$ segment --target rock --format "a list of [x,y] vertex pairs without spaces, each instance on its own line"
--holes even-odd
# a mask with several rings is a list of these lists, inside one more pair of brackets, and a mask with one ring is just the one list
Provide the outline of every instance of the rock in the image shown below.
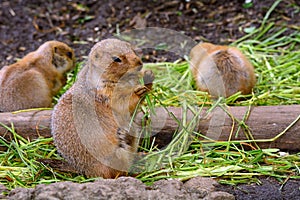
[[205,200],[235,200],[235,196],[231,194],[225,192],[219,191],[215,191],[217,192],[212,192],[207,195],[204,199]]
[[183,185],[187,188],[193,188],[199,190],[208,191],[206,192],[211,192],[215,190],[215,186],[216,186],[220,185],[213,179],[211,178],[199,177],[201,176],[190,179]]
[[235,197],[225,192],[219,192],[215,191],[215,185],[217,185],[216,181],[206,178],[196,177],[184,183],[178,180],[161,180],[156,182],[151,186],[147,186],[139,180],[131,177],[121,177],[117,179],[100,179],[94,182],[80,184],[67,181],[63,182],[54,183],[47,185],[44,184],[38,185],[34,188],[18,188],[11,191],[6,198],[16,200],[25,200],[29,199],[40,200],[59,200],[70,199],[74,200],[89,199],[101,200],[107,199],[114,200],[131,199],[152,200],[156,199],[165,200],[174,199],[178,200],[193,199],[200,199],[198,200],[209,199],[218,200],[220,199],[231,200]]
[[4,199],[5,198],[5,194],[3,194],[9,192],[9,191],[4,185],[0,184],[0,199]]
[[215,191],[219,185],[214,179],[210,178],[200,177],[201,176],[190,179],[184,185],[185,188],[191,190],[193,189],[203,193],[205,194],[203,199],[206,200],[233,200],[235,199],[234,195],[227,193],[228,192]]
[[152,187],[154,189],[160,192],[159,193],[158,199],[175,199],[177,200],[182,199],[204,199],[202,198],[206,196],[206,193],[203,193],[202,191],[190,189],[187,189],[184,187],[182,182],[178,180],[162,180],[155,182]]
[[14,199],[19,200],[29,200],[33,199],[33,195],[34,189],[30,188],[17,188],[13,190],[8,194],[7,199],[16,200]]

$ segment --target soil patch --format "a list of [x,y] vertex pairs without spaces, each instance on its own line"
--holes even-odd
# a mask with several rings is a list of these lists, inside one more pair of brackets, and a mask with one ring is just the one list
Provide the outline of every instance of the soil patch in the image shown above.
[[[101,1],[87,0],[77,3],[72,1],[32,0],[4,0],[0,2],[0,46],[1,50],[0,61],[0,66],[11,64],[29,52],[35,50],[44,42],[48,40],[60,40],[72,46],[75,50],[76,55],[79,61],[82,61],[95,43],[116,33],[136,28],[153,27],[168,28],[182,33],[197,41],[207,41],[219,44],[227,44],[245,35],[244,28],[258,27],[266,13],[275,1],[274,0],[258,1],[253,1],[253,6],[249,8],[243,8],[244,0],[237,0],[226,2],[213,0],[193,1],[173,0],[175,1],[157,1],[149,0],[141,1],[119,0]],[[279,4],[271,15],[269,21],[273,21],[279,26],[283,25],[292,27],[300,24],[299,11],[299,1],[289,0],[284,0]],[[164,56],[151,52],[153,55],[151,61],[156,61],[155,57]],[[148,57],[144,56],[146,62]]]

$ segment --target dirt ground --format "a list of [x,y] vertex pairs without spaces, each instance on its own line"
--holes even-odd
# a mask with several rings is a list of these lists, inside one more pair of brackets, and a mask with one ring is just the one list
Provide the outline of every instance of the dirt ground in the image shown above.
[[[244,0],[223,1],[209,0],[196,1],[180,0],[166,1],[146,0],[142,1],[120,0],[100,1],[92,0],[80,1],[80,3],[75,3],[78,1],[26,0],[2,0],[0,3],[0,46],[1,50],[0,59],[0,66],[11,64],[29,52],[37,49],[40,44],[48,40],[60,40],[70,45],[75,49],[76,57],[80,61],[87,55],[91,47],[99,40],[110,37],[115,33],[136,28],[151,27],[158,27],[171,29],[182,33],[197,41],[207,41],[220,44],[227,44],[245,35],[244,28],[254,27],[258,27],[264,16],[275,0],[253,1],[253,7],[247,9],[243,7]],[[273,21],[278,25],[295,26],[300,24],[299,11],[299,0],[283,0],[271,15],[269,21]]]
[[[253,0],[253,6],[249,8],[243,8],[244,0],[223,1],[209,0],[196,1],[190,0],[178,0],[168,1],[146,0],[141,1],[123,0],[99,1],[94,0],[78,1],[24,0],[0,0],[0,68],[14,62],[29,52],[34,50],[42,43],[48,40],[57,40],[65,42],[74,48],[78,61],[83,61],[92,46],[102,39],[110,37],[116,33],[136,28],[153,27],[166,28],[181,32],[197,41],[207,41],[219,44],[228,44],[245,35],[244,28],[258,27],[275,0],[267,0],[263,1]],[[222,190],[235,195],[236,199],[300,199],[300,181],[295,180],[289,181],[283,187],[275,180],[262,177],[262,185],[221,186]],[[278,27],[290,27],[290,31],[283,33],[288,34],[295,26],[299,27],[300,23],[300,0],[282,0],[270,17],[269,21],[275,22]],[[159,61],[168,59],[153,52],[148,52],[150,56],[144,56],[144,61]]]

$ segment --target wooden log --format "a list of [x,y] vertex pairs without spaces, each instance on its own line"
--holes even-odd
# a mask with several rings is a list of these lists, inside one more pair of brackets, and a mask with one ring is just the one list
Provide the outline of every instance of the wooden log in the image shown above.
[[[277,148],[294,152],[300,152],[300,122],[299,118],[300,114],[300,105],[289,105],[285,106],[262,106],[252,107],[250,111],[248,107],[240,106],[242,107],[228,107],[227,110],[230,114],[230,115],[239,120],[242,120],[249,111],[249,116],[245,121],[246,125],[250,128],[251,134],[255,140],[262,141],[257,143],[262,148]],[[237,133],[238,124],[235,120],[234,124],[232,118],[220,108],[216,108],[209,114],[205,117],[207,109],[203,109],[200,115],[200,119],[198,122],[198,126],[195,131],[197,131],[206,136],[216,141],[229,141],[231,131],[233,134],[230,140],[248,140],[245,134],[246,130],[240,128]],[[168,113],[172,112],[176,118],[181,121],[184,114],[182,108],[168,108],[168,112],[163,108],[156,108],[156,115],[151,115],[151,122],[152,134],[156,135],[156,142],[160,147],[164,146],[171,141],[173,132],[180,128],[177,121],[171,116]],[[280,134],[282,132],[282,136],[272,142],[263,142],[262,140],[272,139],[273,138]],[[189,122],[195,115],[188,111],[187,117]],[[234,136],[238,133],[236,137]],[[291,127],[287,129],[291,125]]]
[[19,135],[27,139],[32,140],[33,140],[41,136],[46,138],[51,137],[51,131],[50,127],[51,119],[51,115],[52,111],[50,110],[43,110],[41,111],[16,112],[16,114],[12,113],[0,113],[0,136],[4,137],[6,139],[10,140],[11,136],[11,132],[6,128],[2,125],[8,126],[9,128],[13,128]]
[[[287,129],[283,135],[273,142],[260,142],[258,143],[261,148],[277,148],[290,151],[300,151],[300,122],[295,120],[300,116],[300,105],[290,105],[288,106],[262,106],[252,107],[246,122],[247,125],[250,129],[254,139],[260,140],[273,138],[282,132],[294,122],[293,126]],[[47,137],[51,137],[50,123],[51,115],[51,110],[38,111],[22,112],[16,114],[8,113],[0,113],[0,123],[10,127],[12,123],[16,132],[25,138],[32,140],[40,136]],[[167,145],[171,140],[175,131],[182,128],[178,121],[182,121],[184,114],[182,108],[169,107],[167,112],[165,108],[156,108],[155,113],[151,115],[151,120],[150,124],[152,135],[156,135],[156,144],[161,147]],[[207,115],[205,107],[200,113],[200,119],[197,127],[194,131],[199,131],[204,135],[217,141],[228,141],[232,129],[233,122],[232,118],[221,109],[217,108]],[[242,120],[248,111],[248,107],[228,107],[228,112],[238,120]],[[237,137],[232,136],[231,140],[246,140],[243,128],[240,130]],[[9,139],[10,135],[9,131],[0,124],[0,136],[4,136]],[[190,110],[186,116],[188,122],[193,119],[194,115]],[[142,118],[142,114],[138,114],[135,121],[141,124]],[[233,133],[236,134],[238,125],[235,121]],[[174,117],[178,119],[175,121]]]

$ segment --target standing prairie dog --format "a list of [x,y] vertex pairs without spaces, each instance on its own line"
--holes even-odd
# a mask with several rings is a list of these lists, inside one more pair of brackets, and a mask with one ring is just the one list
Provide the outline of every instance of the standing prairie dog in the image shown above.
[[[93,177],[114,178],[127,172],[132,163],[137,150],[138,140],[138,135],[134,128],[130,123],[132,115],[136,108],[139,102],[152,87],[154,76],[151,70],[142,72],[142,63],[139,57],[137,56],[129,43],[115,39],[106,39],[96,44],[92,49],[88,57],[88,61],[79,74],[77,80],[71,88],[59,99],[58,103],[54,108],[52,116],[52,133],[57,150],[67,161],[70,164],[81,173],[89,177]],[[139,83],[140,78],[144,79],[144,86]]]
[[28,54],[23,58],[17,62],[11,65],[3,67],[0,71],[0,112],[9,112],[24,109],[44,107],[51,107],[53,95],[54,97],[66,82],[66,73],[73,69],[75,65],[74,51],[67,45],[61,42],[55,41],[47,41],[35,51]]
[[241,94],[247,94],[251,93],[253,87],[254,87],[256,80],[253,66],[243,54],[237,48],[225,46],[220,46],[209,43],[200,43],[193,48],[190,53],[190,60],[191,58],[190,67],[193,75],[196,82],[197,88],[202,91],[208,92],[211,96],[216,97],[221,96],[228,97],[240,91],[241,91]]

